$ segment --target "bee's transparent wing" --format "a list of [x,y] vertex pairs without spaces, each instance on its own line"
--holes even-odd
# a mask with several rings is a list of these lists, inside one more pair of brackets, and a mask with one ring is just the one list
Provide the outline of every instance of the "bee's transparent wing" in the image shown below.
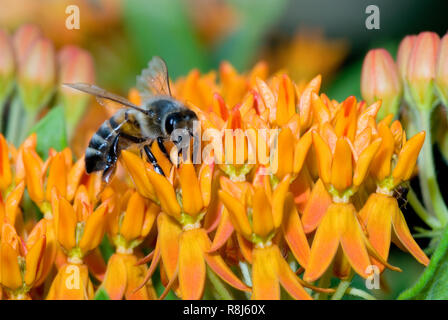
[[141,75],[137,76],[137,88],[143,101],[147,100],[154,96],[161,95],[171,96],[169,84],[169,80],[167,67],[165,61],[161,58],[155,55],[149,62],[147,68],[142,71]]
[[135,109],[145,113],[145,110],[132,103],[126,99],[118,95],[109,92],[101,88],[91,84],[81,83],[75,83],[71,84],[67,83],[62,85],[68,87],[78,90],[95,96],[99,104],[106,107],[113,107],[118,108],[127,107]]

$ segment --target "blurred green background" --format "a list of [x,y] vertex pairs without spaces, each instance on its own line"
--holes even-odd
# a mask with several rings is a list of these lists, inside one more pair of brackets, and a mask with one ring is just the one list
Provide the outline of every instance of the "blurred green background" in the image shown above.
[[[363,57],[370,48],[385,47],[394,55],[400,40],[406,35],[428,30],[434,31],[442,35],[447,32],[448,1],[394,0],[377,0],[373,1],[355,0],[131,0],[0,0],[0,26],[13,31],[22,24],[32,22],[38,24],[48,38],[52,39],[58,48],[66,44],[76,44],[90,51],[94,57],[97,84],[117,93],[125,94],[135,83],[135,78],[153,55],[160,55],[167,61],[171,78],[187,75],[194,67],[204,72],[218,68],[221,61],[226,60],[232,63],[239,71],[244,72],[260,60],[265,60],[269,63],[271,72],[285,68],[296,82],[307,81],[319,73],[323,75],[323,90],[332,98],[339,100],[353,94],[360,98],[360,76]],[[386,271],[385,276],[390,290],[371,292],[376,296],[383,298],[394,298],[417,279],[423,269],[409,254],[405,254],[394,248],[389,262],[407,271],[401,274]],[[74,3],[80,7],[80,30],[69,30],[65,29],[66,6]],[[380,8],[380,30],[369,30],[365,27],[366,7],[373,4]],[[409,207],[405,214],[411,229],[423,225]],[[364,289],[364,282],[357,278],[354,283]],[[421,245],[425,247],[428,243],[423,241]]]

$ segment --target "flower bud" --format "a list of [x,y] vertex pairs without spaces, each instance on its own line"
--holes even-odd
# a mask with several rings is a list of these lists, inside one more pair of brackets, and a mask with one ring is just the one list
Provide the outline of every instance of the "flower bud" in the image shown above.
[[397,113],[400,103],[402,95],[402,87],[398,73],[398,69],[389,52],[384,49],[375,49],[368,52],[364,60],[361,79],[361,91],[363,99],[370,105],[374,103],[377,100],[382,100],[382,104],[378,114],[379,119],[383,118],[387,115],[391,113],[395,115]]
[[[93,83],[95,80],[94,63],[90,54],[86,51],[74,46],[66,46],[58,53],[59,75],[59,80],[60,84],[81,82],[86,83]],[[78,91],[62,87],[60,87],[60,99],[65,110],[65,114],[69,135],[70,135],[78,123],[84,112],[90,98],[89,96]]]
[[448,32],[441,40],[438,54],[438,58],[436,68],[436,90],[440,99],[447,108],[448,106]]
[[431,110],[434,104],[436,97],[434,93],[434,83],[436,71],[436,63],[440,40],[439,36],[435,33],[431,32],[421,32],[418,36],[412,49],[409,58],[407,70],[406,79],[409,88],[409,99],[408,103],[412,106],[416,106],[419,110]]
[[8,34],[4,30],[0,29],[0,85],[0,111],[4,100],[9,95],[13,88],[14,82],[15,64],[14,53],[12,43],[10,38]]
[[19,91],[26,110],[36,112],[48,102],[52,96],[55,84],[56,75],[55,56],[53,45],[49,39],[41,38],[36,40],[30,48],[26,56],[19,64]]
[[42,35],[42,33],[38,26],[30,24],[25,24],[20,27],[15,33],[13,39],[13,44],[17,59],[16,61],[19,63],[24,60],[26,56],[28,51],[33,44],[35,40],[39,39]]
[[407,35],[401,42],[398,49],[397,58],[397,63],[400,76],[403,81],[405,81],[410,54],[413,47],[418,36],[414,35]]

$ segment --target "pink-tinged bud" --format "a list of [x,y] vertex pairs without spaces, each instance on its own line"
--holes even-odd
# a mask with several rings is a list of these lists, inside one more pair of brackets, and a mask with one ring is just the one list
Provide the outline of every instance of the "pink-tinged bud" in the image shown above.
[[368,106],[378,100],[382,100],[382,104],[378,114],[379,119],[383,118],[387,115],[391,113],[395,115],[398,110],[402,96],[402,85],[398,73],[398,69],[394,61],[389,52],[384,49],[375,49],[369,51],[365,57],[362,69],[361,84],[361,91],[363,99],[367,102]]
[[8,34],[4,30],[0,29],[0,111],[4,100],[8,97],[12,90],[14,85],[15,63],[14,52],[12,42]]
[[[74,83],[78,82],[87,83],[94,83],[95,79],[95,72],[93,59],[88,52],[75,46],[66,46],[58,53],[59,75],[59,80],[60,84],[67,83]],[[65,110],[66,121],[68,129],[69,135],[72,133],[83,114],[89,101],[90,96],[75,90],[59,86],[60,90],[60,98]]]
[[412,49],[409,59],[406,78],[409,91],[410,105],[416,107],[421,110],[432,110],[436,97],[434,87],[434,83],[436,72],[436,67],[437,57],[440,41],[439,36],[433,32],[421,32],[418,36]]
[[21,63],[26,56],[28,51],[36,40],[42,37],[42,33],[39,27],[35,25],[31,24],[25,24],[20,27],[15,33],[13,37],[13,43],[18,63]]
[[438,57],[436,68],[436,90],[441,100],[446,107],[448,107],[448,32],[441,40],[439,48]]
[[49,101],[54,91],[56,78],[55,54],[53,45],[49,39],[41,38],[35,41],[24,58],[19,65],[19,91],[26,110],[36,112]]
[[409,59],[411,52],[417,38],[417,36],[415,35],[407,35],[401,42],[398,49],[397,58],[397,63],[400,76],[403,81],[405,81]]

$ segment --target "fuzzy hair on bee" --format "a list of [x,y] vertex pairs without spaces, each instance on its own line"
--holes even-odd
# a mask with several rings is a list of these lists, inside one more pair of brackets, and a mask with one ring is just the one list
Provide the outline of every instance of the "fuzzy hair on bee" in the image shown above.
[[156,140],[160,149],[168,159],[170,159],[163,142],[169,140],[174,130],[179,129],[186,129],[192,136],[193,122],[198,119],[195,113],[179,101],[171,97],[166,63],[159,57],[155,57],[149,62],[148,66],[137,79],[137,87],[143,102],[141,106],[137,106],[126,99],[93,85],[81,83],[64,85],[93,95],[101,105],[118,104],[121,108],[111,117],[103,122],[103,123],[91,139],[85,153],[85,165],[87,173],[102,171],[104,182],[109,182],[116,168],[116,164],[121,151],[135,145],[144,151],[155,171],[163,175],[165,175],[151,151],[150,146]]

